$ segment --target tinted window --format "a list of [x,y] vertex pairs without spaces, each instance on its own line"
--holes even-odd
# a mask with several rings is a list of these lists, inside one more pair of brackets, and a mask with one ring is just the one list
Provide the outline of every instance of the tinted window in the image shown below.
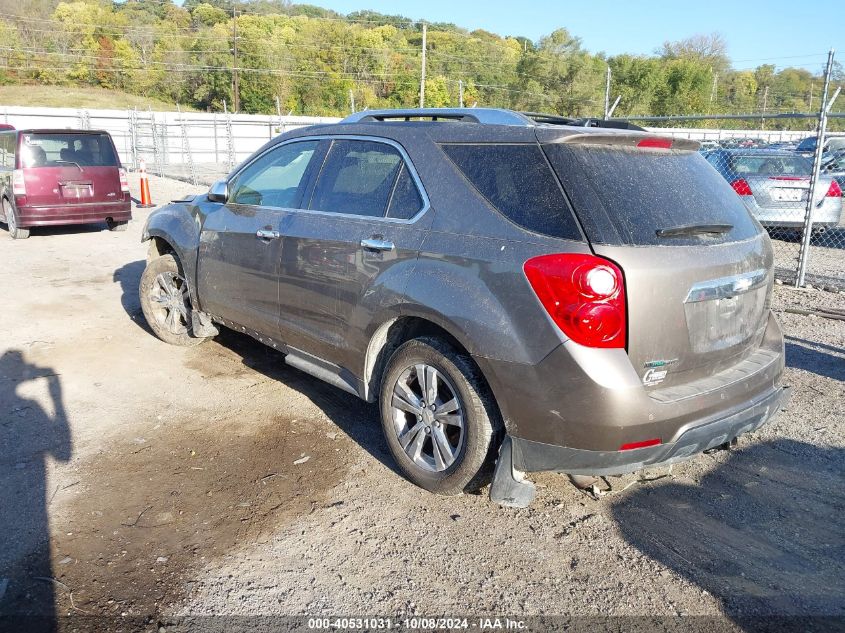
[[28,168],[53,167],[74,163],[83,166],[118,166],[119,162],[109,136],[105,134],[87,134],[65,133],[37,134],[26,133],[21,135],[21,165]]
[[442,146],[447,155],[463,173],[469,181],[492,205],[513,222],[531,231],[567,239],[581,239],[580,231],[555,178],[538,145],[455,144]]
[[380,217],[384,216],[399,171],[403,164],[402,157],[394,147],[380,142],[349,140],[336,140],[332,144],[316,184],[309,209],[357,215]]
[[298,207],[303,191],[303,176],[318,143],[317,141],[305,141],[287,144],[272,150],[261,156],[248,166],[236,177],[229,200],[231,203],[282,208]]
[[666,239],[657,237],[656,230],[687,225],[712,224],[732,224],[733,230],[717,238],[707,238],[709,242],[738,240],[753,237],[757,231],[755,224],[742,202],[724,178],[696,152],[639,150],[563,143],[545,145],[546,151],[570,198],[590,240],[598,243],[638,245],[700,243],[700,237]]
[[422,208],[423,202],[417,187],[406,166],[403,164],[400,168],[400,172],[395,185],[393,193],[388,206],[388,217],[400,219],[409,219],[415,216]]

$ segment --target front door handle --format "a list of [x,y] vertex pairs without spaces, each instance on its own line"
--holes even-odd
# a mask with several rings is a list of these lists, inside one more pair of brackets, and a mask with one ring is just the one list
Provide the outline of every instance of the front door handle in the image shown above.
[[369,238],[371,239],[361,239],[360,245],[367,250],[384,251],[388,252],[393,251],[395,247],[393,242],[381,239]]
[[281,237],[280,231],[270,230],[266,230],[262,229],[256,231],[256,237],[259,239],[266,240],[277,239]]

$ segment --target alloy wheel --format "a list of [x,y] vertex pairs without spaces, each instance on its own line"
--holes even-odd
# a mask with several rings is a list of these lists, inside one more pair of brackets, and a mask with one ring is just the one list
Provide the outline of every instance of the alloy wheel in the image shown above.
[[426,364],[416,364],[402,371],[394,386],[391,403],[391,414],[397,440],[407,456],[416,466],[430,472],[443,472],[454,464],[459,455],[465,440],[465,424],[462,405],[457,391],[445,375],[434,367]]

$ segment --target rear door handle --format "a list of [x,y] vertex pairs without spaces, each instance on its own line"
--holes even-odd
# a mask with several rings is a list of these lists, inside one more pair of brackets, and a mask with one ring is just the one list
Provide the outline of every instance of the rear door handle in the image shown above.
[[266,230],[262,229],[256,231],[256,237],[259,239],[266,240],[277,239],[281,237],[280,231],[270,230]]
[[384,251],[393,251],[395,247],[393,242],[381,239],[369,238],[371,239],[361,239],[360,245],[367,250]]

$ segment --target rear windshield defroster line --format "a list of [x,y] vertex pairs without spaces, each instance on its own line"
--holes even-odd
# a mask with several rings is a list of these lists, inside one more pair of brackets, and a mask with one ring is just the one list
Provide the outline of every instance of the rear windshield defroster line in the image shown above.
[[615,148],[603,146],[555,143],[543,146],[551,164],[558,175],[591,242],[612,245],[666,245],[666,240],[659,237],[657,231],[667,227],[716,225],[731,225],[731,229],[722,233],[690,234],[671,240],[673,245],[700,244],[703,238],[709,243],[721,243],[748,239],[757,234],[756,224],[742,202],[723,177],[695,151],[659,151]]

